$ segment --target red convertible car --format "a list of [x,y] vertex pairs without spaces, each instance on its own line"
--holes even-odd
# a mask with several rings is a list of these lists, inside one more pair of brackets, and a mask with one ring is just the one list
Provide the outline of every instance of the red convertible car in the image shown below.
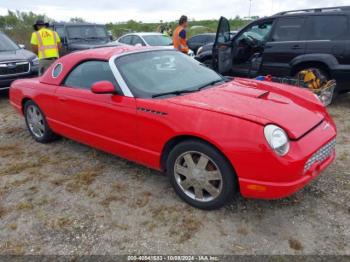
[[19,80],[13,83],[10,90],[10,102],[25,118],[29,131],[35,140],[42,143],[50,142],[58,136],[63,136],[142,164],[166,172],[177,194],[185,201],[195,207],[205,209],[214,209],[223,206],[239,192],[246,198],[276,199],[289,196],[303,187],[320,174],[335,159],[336,127],[323,105],[314,94],[301,88],[287,87],[280,84],[237,78],[225,78],[191,58],[174,50],[128,47],[111,47],[73,53],[56,61],[41,78]]

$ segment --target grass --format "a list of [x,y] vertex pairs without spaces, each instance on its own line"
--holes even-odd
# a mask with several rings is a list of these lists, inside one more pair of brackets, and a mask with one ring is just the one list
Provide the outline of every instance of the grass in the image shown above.
[[169,233],[171,237],[175,237],[177,238],[177,242],[180,243],[184,242],[190,239],[198,232],[199,232],[202,226],[202,222],[196,219],[191,215],[187,216],[186,216],[181,219],[179,224],[176,224],[171,227]]
[[81,189],[86,187],[90,185],[96,180],[97,176],[100,174],[94,171],[83,171],[73,176],[73,177],[70,183],[66,185],[66,190],[71,193],[75,193],[80,191]]
[[13,230],[17,230],[17,224],[13,223],[12,222],[9,226],[10,229]]
[[0,218],[2,218],[6,215],[7,211],[4,207],[0,205]]
[[32,178],[31,177],[27,177],[25,178],[20,180],[16,180],[10,183],[10,186],[13,187],[19,187],[25,184],[30,181],[32,181]]
[[110,196],[108,196],[100,202],[101,205],[107,208],[108,207],[109,207],[112,202],[117,202],[124,201],[126,200],[124,196],[108,195]]
[[27,201],[23,201],[25,202],[22,202],[17,205],[17,209],[20,210],[28,210],[33,209],[34,205],[33,207],[33,204]]
[[300,241],[296,239],[292,238],[291,238],[288,240],[290,248],[296,250],[296,251],[300,251],[304,249]]
[[55,222],[55,226],[56,225],[60,228],[66,228],[72,225],[73,223],[74,222],[70,219],[66,217],[60,217],[62,218],[58,218]]
[[160,225],[169,227],[169,236],[174,238],[178,242],[176,243],[181,243],[191,239],[196,233],[200,231],[203,225],[202,222],[195,217],[190,210],[191,208],[187,206],[184,208],[180,206],[162,206],[155,209],[151,209],[152,219],[151,221],[147,221],[143,224],[151,231],[160,226]]
[[131,206],[131,207],[138,208],[142,208],[146,206],[149,203],[150,199],[151,195],[152,197],[152,193],[148,192],[144,192],[139,196],[138,196],[136,200]]
[[21,149],[17,146],[19,145],[2,145],[4,146],[0,146],[0,157],[8,157],[14,155],[19,155],[17,154],[22,153]]
[[25,162],[22,162],[14,163],[6,168],[0,171],[0,176],[4,176],[18,174],[29,169],[37,168],[41,167],[42,164],[38,162],[34,161],[29,161]]
[[22,255],[26,252],[24,252],[24,248],[23,244],[15,242],[7,241],[0,247],[0,253],[3,255]]
[[249,234],[249,233],[248,229],[244,226],[240,226],[237,230],[237,233],[245,236]]

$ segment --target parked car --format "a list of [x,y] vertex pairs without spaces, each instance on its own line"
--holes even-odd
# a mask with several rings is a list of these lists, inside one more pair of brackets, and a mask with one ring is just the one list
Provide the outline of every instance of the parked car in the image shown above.
[[111,41],[111,36],[104,25],[85,23],[51,23],[50,28],[57,32],[62,42],[62,48],[60,51],[60,56],[76,51],[88,49],[95,48],[108,45],[113,45]]
[[42,77],[28,80],[20,80],[13,83],[10,92],[11,103],[18,112],[24,115],[29,132],[37,142],[46,143],[61,135],[147,166],[167,173],[176,192],[183,200],[195,207],[205,209],[219,208],[228,202],[239,192],[245,197],[271,199],[286,197],[299,190],[320,174],[335,158],[336,127],[322,103],[308,90],[255,80],[225,78],[186,55],[176,51],[162,48],[138,48],[125,46],[117,48],[105,48],[82,51],[61,58],[52,65]]
[[350,90],[350,44],[350,29],[349,25],[350,7],[332,7],[328,8],[309,9],[282,12],[270,17],[257,20],[248,25],[231,40],[229,36],[230,28],[229,21],[222,16],[219,23],[216,41],[214,45],[214,67],[220,73],[238,76],[252,77],[269,74],[280,77],[292,77],[306,69],[317,69],[325,78],[337,80],[337,92],[345,92]]
[[163,34],[155,32],[151,33],[148,33],[143,32],[139,33],[135,33],[127,34],[119,38],[116,42],[116,43],[134,46],[149,46],[160,47],[162,46],[167,47],[172,46],[172,39],[169,37]]
[[204,33],[206,34],[201,34],[193,36],[194,37],[189,38],[187,42],[190,49],[196,54],[199,48],[207,44],[212,43],[215,41],[216,34],[214,33]]
[[[213,48],[215,40],[215,37],[213,41],[213,42],[204,45],[198,49],[196,54],[195,59],[199,61],[204,64],[210,68],[214,67],[213,66]],[[230,33],[230,37],[233,38],[237,33],[237,31],[231,31]]]
[[33,75],[38,75],[38,57],[33,53],[27,50],[25,50],[23,45],[18,45],[7,36],[4,33],[0,32],[0,91],[7,90],[10,86],[13,81],[19,78],[33,77]]

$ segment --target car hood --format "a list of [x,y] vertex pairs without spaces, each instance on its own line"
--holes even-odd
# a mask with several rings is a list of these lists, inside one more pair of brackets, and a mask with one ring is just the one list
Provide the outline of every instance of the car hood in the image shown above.
[[35,54],[31,52],[24,49],[19,49],[12,51],[8,51],[0,52],[0,62],[16,61],[21,60],[28,60],[36,56],[35,55]]
[[111,42],[101,41],[92,41],[88,42],[76,42],[72,43],[69,45],[72,50],[84,50],[89,49],[102,47],[109,46],[117,46],[117,44],[112,44]]
[[267,82],[263,82],[252,80],[238,79],[216,87],[182,96],[179,96],[169,99],[170,102],[180,105],[198,108],[244,119],[263,125],[271,124],[275,124],[283,128],[288,134],[291,139],[298,139],[323,121],[325,114],[325,110],[323,106],[310,91],[295,87]]

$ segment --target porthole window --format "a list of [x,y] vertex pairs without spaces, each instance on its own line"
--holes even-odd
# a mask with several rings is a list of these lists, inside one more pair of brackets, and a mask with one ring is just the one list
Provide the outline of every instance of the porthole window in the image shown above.
[[63,67],[61,63],[60,63],[58,64],[54,67],[54,68],[52,72],[52,77],[55,78],[56,78],[61,74],[62,70]]

